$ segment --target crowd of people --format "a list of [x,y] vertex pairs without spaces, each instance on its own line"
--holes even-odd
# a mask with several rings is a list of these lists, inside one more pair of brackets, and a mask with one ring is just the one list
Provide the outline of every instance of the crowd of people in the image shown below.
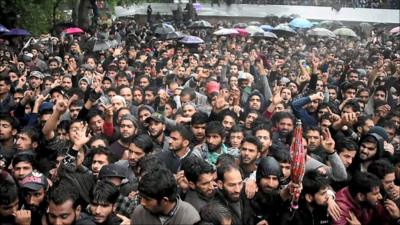
[[[294,36],[283,36],[276,40],[254,38],[247,36],[212,36],[212,31],[182,30],[203,35],[205,44],[184,45],[155,36],[151,28],[131,22],[118,22],[95,33],[43,38],[32,41],[16,38],[1,38],[0,50],[0,225],[147,224],[230,224],[234,225],[315,224],[356,225],[400,223],[400,97],[400,44],[398,36],[355,38],[314,38],[300,32]],[[290,152],[295,126],[302,126],[305,155],[305,174],[301,184],[291,181],[292,160]],[[91,37],[99,34],[117,44],[97,52],[90,43]],[[292,200],[298,197],[297,207]]]

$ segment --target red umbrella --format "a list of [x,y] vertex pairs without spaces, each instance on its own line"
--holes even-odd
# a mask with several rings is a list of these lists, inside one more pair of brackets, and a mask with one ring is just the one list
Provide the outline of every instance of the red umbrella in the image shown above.
[[70,27],[72,28],[68,28],[63,31],[64,33],[69,34],[77,34],[85,32],[80,28],[76,27]]
[[239,36],[245,37],[249,35],[250,33],[244,29],[242,28],[233,28],[239,32]]
[[[303,143],[302,130],[302,124],[301,120],[297,120],[296,125],[296,129],[295,127],[294,132],[293,141],[290,148],[291,162],[291,181],[296,184],[301,184],[305,171],[305,159],[306,153],[304,149]],[[295,210],[298,206],[298,201],[300,194],[299,190],[297,189],[293,192],[293,196],[291,206]]]

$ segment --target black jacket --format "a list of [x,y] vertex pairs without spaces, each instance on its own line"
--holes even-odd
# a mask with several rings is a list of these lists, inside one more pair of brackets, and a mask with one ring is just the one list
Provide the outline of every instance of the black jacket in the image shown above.
[[283,214],[282,219],[281,225],[327,225],[331,224],[332,220],[328,213],[327,208],[328,207],[316,206],[315,206],[313,211],[310,211],[306,205],[300,203],[298,210],[292,211],[289,209]]

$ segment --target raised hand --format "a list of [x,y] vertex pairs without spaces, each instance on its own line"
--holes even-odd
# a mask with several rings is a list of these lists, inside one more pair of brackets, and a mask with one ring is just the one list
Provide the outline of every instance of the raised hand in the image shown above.
[[324,129],[322,132],[322,139],[321,144],[322,146],[328,154],[333,154],[335,151],[335,142],[332,137],[330,133],[329,129]]

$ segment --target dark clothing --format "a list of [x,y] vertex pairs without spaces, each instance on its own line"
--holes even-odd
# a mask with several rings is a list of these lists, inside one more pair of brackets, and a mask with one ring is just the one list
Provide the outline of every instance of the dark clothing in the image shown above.
[[281,197],[277,191],[268,193],[265,193],[260,191],[256,193],[253,199],[250,200],[251,207],[253,211],[253,219],[255,224],[262,220],[266,220],[269,225],[279,224],[281,214],[284,208],[284,202]]
[[212,200],[208,198],[207,198],[204,196],[203,196],[197,192],[192,190],[190,190],[186,193],[185,197],[184,201],[185,201],[191,204],[198,212],[206,205]]
[[332,219],[330,217],[327,210],[327,207],[318,206],[314,207],[312,211],[310,211],[306,205],[300,205],[298,209],[292,212],[289,208],[286,213],[285,212],[281,218],[282,218],[282,222],[279,224],[286,225],[326,225],[331,224]]
[[188,154],[181,159],[177,157],[173,151],[167,150],[169,151],[163,151],[157,154],[157,155],[159,158],[166,166],[172,173],[176,174],[180,169],[181,164],[181,160],[191,155],[192,151],[193,150],[189,150]]
[[229,201],[220,190],[218,190],[212,202],[214,202],[229,210],[231,214],[232,218],[232,225],[254,224],[252,217],[252,213],[249,201],[245,196],[244,192],[242,191],[240,199],[238,203],[240,208],[239,207],[240,212],[238,212],[233,202]]
[[125,150],[124,146],[121,145],[119,141],[115,141],[112,145],[111,143],[110,149],[112,153],[113,152],[116,155],[118,159],[121,159],[123,155]]
[[3,99],[5,100],[0,100],[0,114],[9,114],[16,106],[14,102],[13,96],[11,94],[7,94],[7,96]]
[[301,119],[303,123],[304,124],[310,127],[317,126],[318,124],[318,122],[316,118],[317,117],[312,114],[310,114],[307,110],[303,108],[304,106],[311,102],[311,101],[310,97],[306,96],[308,97],[303,97],[295,100],[292,102],[292,106],[293,112],[297,118]]

